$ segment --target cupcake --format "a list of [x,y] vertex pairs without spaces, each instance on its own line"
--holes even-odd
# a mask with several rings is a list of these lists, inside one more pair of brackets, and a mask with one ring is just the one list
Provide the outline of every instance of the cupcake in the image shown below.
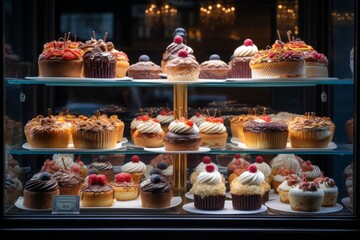
[[56,162],[49,159],[48,159],[46,160],[45,160],[42,167],[41,168],[40,172],[47,172],[51,174],[53,174],[61,170],[61,167],[55,163]]
[[226,145],[228,135],[226,131],[226,127],[225,127],[223,118],[219,117],[207,117],[205,122],[202,123],[199,127],[199,132],[201,139],[200,144],[201,146],[216,147],[225,147]]
[[150,60],[149,56],[145,55],[141,55],[139,58],[139,62],[130,66],[128,70],[128,76],[134,79],[160,79],[161,67],[157,65],[151,61]]
[[324,192],[324,196],[322,204],[322,207],[333,207],[336,205],[338,196],[338,189],[335,183],[334,179],[328,177],[324,177],[322,174],[322,176],[315,179],[314,178],[314,183],[315,183],[319,184],[319,188],[323,190]]
[[232,160],[231,161],[227,166],[227,171],[228,175],[232,174],[235,170],[240,168],[243,169],[247,169],[247,167],[251,164],[240,155],[242,154],[235,154]]
[[210,56],[209,60],[204,62],[200,64],[200,73],[199,78],[204,79],[226,79],[230,70],[229,66],[224,62],[220,60],[220,59],[219,55],[215,54],[214,54]]
[[196,114],[190,118],[191,121],[195,123],[198,127],[204,122],[205,122],[205,120],[208,116],[199,112],[196,112]]
[[156,118],[159,122],[162,128],[165,133],[168,131],[168,127],[171,122],[174,121],[173,111],[167,108],[160,111],[160,112],[156,117]]
[[11,174],[12,176],[19,177],[23,174],[23,171],[20,166],[18,161],[16,160],[10,155],[9,158],[5,164],[5,172]]
[[132,181],[132,177],[130,173],[120,173],[116,175],[115,176],[115,181],[109,184],[114,189],[115,193],[115,197],[117,201],[125,201],[134,200],[138,198],[139,194],[139,184]]
[[303,161],[301,158],[293,154],[278,154],[277,156],[273,158],[270,162],[270,165],[272,169],[272,175],[276,175],[277,171],[283,167],[283,168],[291,170],[295,172],[297,174],[300,169],[300,163],[304,162]]
[[265,190],[262,184],[265,178],[262,172],[258,171],[257,167],[252,164],[248,166],[248,170],[243,173],[237,178],[231,182],[230,186],[230,190],[232,198],[232,204],[234,209],[239,210],[253,210],[260,209],[262,204],[262,197],[265,193]]
[[107,50],[115,56],[116,62],[116,78],[124,78],[126,75],[126,73],[130,66],[128,57],[124,52],[116,50],[114,47],[114,44],[111,42],[106,42]]
[[165,134],[165,133],[162,129],[160,124],[156,118],[150,118],[149,116],[145,115],[141,117],[141,121],[137,127],[136,126],[136,130],[133,135],[133,141],[136,146],[147,147],[154,148],[163,146],[163,138]]
[[245,138],[243,130],[243,125],[249,121],[251,120],[255,120],[259,119],[259,117],[255,115],[247,114],[249,115],[241,115],[233,117],[230,121],[230,127],[233,138],[234,137],[238,138],[239,141],[244,143],[245,142]]
[[60,195],[79,195],[79,192],[82,187],[82,182],[83,180],[81,176],[77,173],[71,171],[61,170],[60,170],[53,175],[54,179],[58,182],[59,192],[60,190]]
[[325,117],[318,117],[313,113],[308,113],[304,116],[295,118],[288,123],[289,129],[289,137],[292,148],[326,148],[331,141],[333,137],[335,129],[335,125],[329,118]]
[[146,166],[141,160],[140,162],[140,158],[138,155],[134,155],[131,157],[131,161],[125,164],[121,167],[121,171],[124,173],[130,173],[134,182],[138,184],[140,183],[141,179],[144,174],[146,170]]
[[[168,164],[167,162],[159,162],[154,169],[157,169],[161,171],[155,173],[162,175],[168,183],[169,182],[172,186],[173,182],[173,166]],[[150,171],[150,175],[154,174],[154,172],[152,171]]]
[[80,202],[82,207],[108,207],[112,206],[115,198],[114,191],[112,187],[108,185],[108,182],[105,175],[100,175],[92,174],[88,176],[87,183],[81,190],[80,193]]
[[205,169],[206,171],[200,173],[197,178],[190,191],[194,196],[194,205],[196,209],[205,210],[220,210],[224,208],[225,200],[226,189],[225,184],[222,180],[221,174],[216,170],[214,164],[211,163],[206,165]]
[[277,171],[276,175],[274,175],[272,183],[272,188],[273,188],[275,193],[278,194],[278,188],[280,184],[286,180],[286,178],[289,174],[293,174],[296,175],[296,172],[292,170],[282,167]]
[[140,194],[142,207],[147,208],[165,208],[170,206],[171,201],[173,193],[172,192],[172,187],[170,183],[166,182],[162,176],[157,174],[152,174],[150,178],[145,180],[141,182],[140,187]]
[[272,180],[272,174],[271,176],[272,171],[270,166],[265,162],[263,161],[263,157],[261,156],[257,156],[255,160],[254,166],[255,164],[260,172],[261,171],[264,175],[265,179],[268,184],[271,184]]
[[5,174],[5,203],[6,205],[10,204],[14,204],[14,203],[22,193],[23,189],[23,185],[19,179],[15,176],[13,176],[10,174]]
[[230,63],[231,67],[231,72],[230,70],[229,77],[232,78],[252,78],[251,71],[249,64],[251,59],[258,51],[258,49],[251,39],[246,39],[243,44],[240,47],[236,48],[233,54],[233,57]]
[[88,174],[89,171],[87,167],[84,163],[83,160],[82,162],[79,154],[76,160],[76,163],[77,165],[72,166],[71,170],[74,172],[78,172],[82,178],[84,183],[84,181],[85,179]]
[[[202,159],[202,160],[197,166],[194,172],[191,173],[190,178],[190,183],[193,184],[195,183],[197,178],[200,173],[206,171],[206,169],[205,169],[208,164],[212,163],[211,157],[207,156],[204,156]],[[218,169],[217,165],[214,164],[215,170],[218,171]]]
[[295,174],[288,174],[290,175],[286,176],[284,181],[278,186],[277,190],[281,202],[289,204],[289,199],[288,195],[289,191],[292,187],[294,187],[299,184],[301,179]]
[[165,68],[167,75],[167,79],[170,81],[195,81],[199,79],[200,68],[199,64],[193,56],[191,58],[188,54],[186,50],[182,50],[178,52],[178,57],[175,58],[166,63]]
[[35,174],[30,180],[25,183],[23,194],[24,195],[24,199],[23,203],[24,207],[32,209],[52,209],[52,196],[60,194],[57,181],[53,177],[50,173],[46,172],[40,172],[42,173]]
[[89,167],[89,172],[91,169],[95,169],[97,170],[97,174],[105,175],[107,179],[108,182],[110,182],[114,180],[114,169],[112,165],[108,162],[92,162]]
[[142,119],[147,119],[150,117],[147,115],[142,115],[144,116],[139,116],[133,119],[130,124],[130,132],[132,142],[133,140],[133,135],[137,129],[137,127],[141,122],[142,124]]
[[246,147],[251,148],[275,149],[287,148],[286,147],[288,135],[288,129],[287,125],[280,123],[276,122],[264,121],[252,120],[243,125],[243,129],[245,140]]
[[116,59],[114,55],[108,51],[106,45],[107,44],[100,40],[98,42],[92,50],[85,53],[83,57],[84,59],[84,74],[86,78],[115,78],[116,74]]
[[308,160],[301,164],[301,168],[299,170],[298,175],[301,176],[306,176],[307,181],[312,181],[316,178],[320,177],[321,175],[321,171],[319,167],[315,165],[311,165],[313,164]]
[[323,190],[319,188],[317,184],[313,182],[308,182],[304,177],[301,182],[301,183],[290,189],[288,194],[289,200],[290,205],[292,210],[296,211],[313,212],[319,211],[321,209],[322,201],[323,203],[324,194]]
[[118,143],[122,141],[123,139],[125,125],[124,122],[119,119],[117,115],[111,115],[108,119],[107,115],[103,114],[105,115],[100,116],[103,117],[105,121],[106,120],[108,121],[116,128],[117,132],[117,141]]

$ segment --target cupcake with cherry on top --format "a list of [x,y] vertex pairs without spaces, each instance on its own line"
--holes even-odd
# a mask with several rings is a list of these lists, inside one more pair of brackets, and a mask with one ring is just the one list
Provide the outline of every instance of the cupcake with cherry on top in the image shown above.
[[139,184],[132,181],[132,177],[130,173],[120,173],[116,175],[115,176],[115,181],[109,184],[114,189],[115,193],[115,197],[117,201],[125,201],[134,200],[138,198],[139,194]]
[[265,181],[269,184],[271,184],[272,180],[273,176],[272,178],[271,172],[272,172],[271,168],[268,164],[263,161],[263,157],[261,156],[257,156],[254,163],[257,167],[259,171],[260,171],[264,174],[265,178]]
[[82,188],[80,192],[80,202],[82,207],[108,207],[112,206],[115,198],[114,191],[112,187],[108,185],[108,182],[105,175],[99,174],[100,175],[92,174],[88,176],[88,181],[87,185]]
[[228,135],[226,131],[226,127],[225,127],[223,118],[219,117],[207,117],[205,121],[199,127],[199,132],[201,139],[200,144],[201,146],[218,147],[225,147]]
[[121,171],[124,173],[130,173],[134,182],[138,184],[139,184],[146,170],[146,166],[141,160],[140,162],[140,158],[138,155],[134,155],[131,157],[131,161],[121,166]]
[[[202,160],[197,166],[195,170],[190,176],[190,183],[193,184],[195,183],[197,178],[200,173],[206,171],[205,169],[208,164],[212,163],[212,160],[210,156],[204,156],[202,159]],[[214,169],[218,171],[218,167],[214,164]]]
[[133,137],[134,145],[143,147],[147,147],[154,148],[163,146],[163,138],[165,134],[165,132],[163,131],[159,122],[156,118],[150,118],[149,116],[145,115],[141,117],[141,121],[137,127],[136,126],[136,131],[134,132]]
[[188,52],[184,50],[180,50],[178,53],[178,57],[175,58],[166,63],[165,68],[166,74],[167,72],[167,77],[168,81],[195,81],[199,79],[200,69],[199,63],[196,61],[195,57],[191,56],[189,56]]
[[298,175],[300,176],[304,176],[305,173],[306,178],[308,181],[312,181],[316,178],[317,178],[321,176],[321,171],[319,167],[315,165],[314,165],[308,160],[301,164],[301,168],[299,170]]
[[335,183],[334,179],[327,177],[324,176],[322,172],[322,175],[319,177],[313,180],[313,182],[319,184],[319,188],[323,190],[324,192],[324,196],[322,204],[322,207],[333,207],[336,205],[338,196],[338,189]]
[[230,78],[252,78],[251,71],[249,64],[251,59],[258,51],[258,49],[251,39],[245,39],[242,45],[235,49],[232,60],[230,61],[230,65],[231,69],[229,75]]
[[204,122],[205,122],[205,120],[207,117],[208,116],[200,112],[196,112],[196,114],[189,119],[194,122],[198,127]]
[[161,125],[161,127],[165,133],[168,132],[168,127],[171,122],[174,121],[174,115],[173,111],[172,111],[168,108],[164,109],[162,109],[158,115],[157,114],[156,118],[159,122]]

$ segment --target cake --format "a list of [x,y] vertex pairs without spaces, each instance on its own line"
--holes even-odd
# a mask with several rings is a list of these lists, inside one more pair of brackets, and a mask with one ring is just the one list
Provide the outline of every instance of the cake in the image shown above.
[[146,166],[141,160],[140,162],[140,158],[138,155],[134,155],[131,157],[131,161],[121,166],[121,171],[124,173],[130,173],[134,182],[135,183],[139,184],[146,170]]
[[115,197],[114,190],[111,186],[108,185],[108,182],[105,175],[98,175],[92,174],[88,176],[88,177],[86,186],[83,187],[80,192],[80,202],[82,207],[109,207],[113,205]]
[[252,78],[251,71],[249,64],[251,59],[258,51],[258,49],[251,39],[245,39],[243,45],[242,45],[235,49],[232,60],[230,61],[231,69],[229,76],[231,78]]
[[224,208],[225,200],[226,189],[225,184],[222,180],[221,174],[215,169],[215,165],[212,163],[206,165],[205,171],[199,173],[195,182],[189,192],[194,195],[194,208],[202,210],[220,210]]
[[107,42],[106,45],[107,46],[107,50],[115,56],[116,62],[116,78],[123,78],[125,77],[130,65],[129,62],[128,56],[122,51],[120,51],[116,50],[113,43],[111,42]]
[[219,55],[215,54],[214,54],[210,56],[209,60],[204,62],[200,64],[200,73],[199,78],[204,79],[226,79],[230,70],[229,66],[223,61],[221,61]]
[[338,196],[338,189],[335,183],[334,179],[321,175],[323,176],[317,177],[319,178],[314,179],[314,183],[315,183],[319,184],[319,188],[323,190],[324,192],[324,196],[322,204],[322,207],[333,207],[336,205]]
[[160,112],[156,117],[156,118],[159,122],[162,128],[165,133],[168,132],[168,125],[173,121],[174,121],[174,112],[167,108],[160,111]]
[[115,176],[115,181],[109,184],[113,187],[113,188],[115,192],[115,197],[117,201],[125,201],[134,200],[138,198],[139,194],[139,184],[132,181],[132,177],[130,173],[120,173],[116,175]]
[[301,183],[290,189],[288,194],[290,206],[292,210],[296,211],[313,212],[319,211],[321,209],[322,201],[323,203],[324,194],[323,190],[319,188],[317,184],[313,182],[309,182],[305,179],[302,179]]
[[175,58],[171,60],[166,63],[165,68],[167,75],[167,79],[170,81],[195,81],[199,79],[200,69],[199,63],[196,60],[192,55],[191,58],[185,50],[182,50],[178,52],[178,57]]
[[169,130],[165,135],[163,139],[165,150],[170,151],[194,151],[199,150],[200,144],[200,140],[199,129],[192,121],[181,118],[170,123]]
[[89,170],[92,169],[96,169],[99,175],[100,174],[106,176],[108,182],[110,182],[114,180],[114,169],[112,165],[108,162],[94,162],[89,166]]
[[293,171],[297,174],[300,169],[300,163],[304,162],[303,161],[301,158],[293,154],[278,154],[277,156],[272,159],[271,158],[270,165],[272,169],[272,175],[274,175],[278,172],[276,171],[282,168],[282,167]]
[[[66,39],[60,38],[64,41],[52,41],[53,45],[50,43],[45,44],[43,51],[39,56],[38,61],[38,68],[40,77],[83,77],[83,67],[84,63],[83,56],[84,52],[78,48],[79,43],[68,41],[68,38]],[[70,37],[70,33],[67,37]]]
[[53,178],[51,174],[47,172],[42,172],[37,174],[36,174],[29,180],[25,184],[23,194],[24,197],[23,202],[24,207],[32,209],[52,209],[52,197],[60,194],[57,181]]
[[243,125],[243,129],[245,140],[246,147],[251,148],[273,149],[277,149],[286,148],[287,141],[288,137],[288,129],[287,125],[283,124],[284,123],[265,121],[252,120]]
[[263,187],[264,176],[262,172],[258,171],[257,167],[251,163],[246,171],[237,178],[232,181],[230,185],[230,190],[232,198],[232,204],[234,209],[239,210],[256,210],[261,208],[262,202],[262,197],[265,193],[265,189]]
[[335,129],[335,124],[327,117],[319,117],[312,113],[308,113],[304,116],[295,118],[288,123],[289,131],[289,137],[292,148],[327,148],[333,137]]
[[27,122],[25,126],[25,133],[27,142],[31,147],[36,148],[67,148],[69,144],[70,140],[71,133],[71,129],[69,125],[63,122],[59,121],[52,116],[47,117],[37,116],[37,117]]
[[130,66],[128,70],[128,76],[134,79],[160,79],[161,67],[157,65],[151,61],[150,60],[149,56],[145,55],[141,55],[138,62]]
[[201,138],[200,144],[201,146],[216,147],[225,147],[226,145],[228,135],[226,131],[226,127],[224,125],[224,120],[220,117],[207,117],[205,122],[202,123],[199,127],[199,134]]
[[252,78],[277,78],[300,77],[305,77],[306,71],[305,73],[306,65],[303,52],[291,51],[283,48],[284,44],[278,40],[274,44],[272,49],[265,50],[261,50],[252,57],[249,64],[251,69],[252,74]]
[[53,175],[54,179],[57,181],[59,190],[60,191],[60,195],[79,195],[79,192],[82,187],[82,183],[83,179],[79,174],[71,171],[64,170],[60,170]]
[[19,179],[17,177],[10,174],[5,174],[5,203],[6,205],[10,204],[14,204],[14,203],[22,193],[23,189],[23,185]]
[[107,51],[106,43],[101,40],[99,40],[92,50],[85,52],[83,57],[84,61],[84,74],[86,78],[115,78],[116,74],[116,58],[111,52]]
[[257,156],[255,160],[255,161],[254,165],[256,165],[258,170],[262,172],[264,175],[265,179],[268,184],[271,184],[272,180],[272,170],[270,166],[265,162],[264,161],[262,156]]
[[308,160],[301,164],[301,168],[299,170],[298,175],[301,176],[306,176],[307,181],[312,181],[316,178],[320,177],[321,175],[321,171],[319,167],[315,165],[311,165],[313,164]]
[[144,147],[154,148],[163,146],[163,138],[165,134],[165,133],[162,129],[160,124],[156,118],[150,118],[150,117],[146,115],[141,117],[141,121],[137,127],[136,126],[136,130],[133,135],[133,139],[134,145]]
[[173,193],[171,184],[164,180],[165,179],[161,177],[161,175],[156,174],[152,174],[150,178],[145,180],[140,183],[140,191],[141,203],[142,207],[147,208],[165,208],[170,207],[170,205]]
[[75,148],[92,149],[98,149],[115,148],[117,143],[118,136],[118,132],[117,128],[108,121],[103,119],[96,116],[94,116],[86,120],[79,120],[73,128],[73,142]]
[[[200,173],[206,171],[206,169],[205,169],[208,164],[212,163],[212,160],[210,156],[204,156],[202,159],[202,160],[196,167],[195,171],[191,173],[190,178],[190,183],[193,184],[195,183],[197,178]],[[215,170],[218,171],[218,167],[214,164]]]
[[273,188],[275,193],[278,194],[278,188],[281,183],[285,181],[287,176],[291,174],[292,175],[296,175],[296,172],[292,170],[282,167],[277,171],[276,175],[274,175],[272,183],[272,188]]
[[167,72],[166,67],[165,67],[167,63],[168,62],[178,56],[178,52],[182,50],[185,50],[188,54],[189,55],[195,59],[194,55],[193,57],[193,49],[183,43],[183,37],[182,37],[178,35],[176,36],[175,36],[172,43],[168,46],[167,46],[166,50],[163,54],[161,63],[162,73],[166,74]]
[[277,191],[279,195],[279,198],[282,203],[286,203],[289,204],[289,199],[288,194],[290,189],[295,186],[299,184],[301,179],[295,174],[288,174],[290,175],[286,176],[284,181],[278,186]]

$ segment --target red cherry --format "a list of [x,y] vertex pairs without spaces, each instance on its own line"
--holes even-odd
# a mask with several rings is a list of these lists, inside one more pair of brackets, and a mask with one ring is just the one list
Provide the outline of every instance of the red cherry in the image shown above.
[[271,122],[271,118],[268,116],[262,115],[264,116],[260,116],[261,119],[267,122]]
[[131,174],[127,173],[125,175],[125,181],[127,182],[131,182],[132,178]]
[[159,120],[155,118],[152,119],[152,120],[157,123],[159,122]]
[[188,126],[191,127],[195,124],[191,121],[189,120],[188,120],[184,123]]
[[207,164],[205,168],[208,173],[209,171],[209,173],[214,171],[215,170],[215,166],[212,164],[208,164],[208,166]]
[[305,162],[307,166],[311,166],[313,164],[308,160]]
[[71,171],[75,173],[79,173],[80,171],[79,167],[75,165],[71,167]]
[[102,174],[99,174],[98,177],[98,184],[104,186],[108,184],[108,182],[106,176]]
[[202,116],[201,115],[200,113],[196,112],[195,116],[198,117]]
[[257,156],[255,160],[257,163],[263,163],[263,157],[259,156]]
[[[119,183],[126,182],[130,182],[131,180],[131,174],[127,173],[120,173],[116,175],[115,178],[116,182],[121,182]],[[130,175],[130,180],[128,180],[129,178]]]
[[251,39],[247,39],[245,40],[244,41],[244,45],[247,46],[253,46],[253,43]]
[[180,50],[178,53],[178,57],[184,57],[182,58],[188,57],[188,55],[187,51],[184,50]]
[[257,171],[257,166],[253,164],[250,164],[248,167],[247,171],[251,172],[252,173],[256,173]]
[[96,185],[98,182],[98,176],[95,174],[91,174],[90,176],[89,174],[88,180],[88,184],[91,185]]
[[173,41],[178,44],[184,43],[183,42],[183,38],[181,36],[177,35],[178,36],[175,36]]
[[239,154],[235,154],[235,156],[234,156],[236,159],[241,158],[241,155]]
[[140,157],[138,155],[134,155],[131,157],[131,161],[134,163],[138,163],[140,161]]
[[212,162],[211,158],[209,156],[205,156],[202,158],[202,162],[205,164],[208,164]]
[[168,115],[167,114],[165,110],[161,110],[159,114],[164,116]]
[[141,121],[147,121],[151,119],[148,115],[144,115],[140,117]]

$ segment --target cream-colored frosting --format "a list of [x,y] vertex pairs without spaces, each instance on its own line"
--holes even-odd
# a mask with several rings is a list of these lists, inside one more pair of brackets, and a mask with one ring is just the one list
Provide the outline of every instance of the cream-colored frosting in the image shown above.
[[137,127],[137,130],[142,133],[157,133],[162,131],[162,129],[160,123],[150,120],[148,121],[144,121],[140,123]]
[[288,181],[284,181],[279,185],[277,190],[279,191],[280,190],[284,191],[288,191],[295,186],[289,186],[287,182]]
[[246,171],[240,175],[237,179],[241,184],[246,185],[257,185],[261,184],[264,180],[264,175],[261,171],[257,171],[254,173],[247,171]]
[[319,188],[323,190],[325,194],[328,193],[338,193],[338,189],[337,186],[334,186],[332,187],[326,184],[326,182],[322,182],[324,183],[319,184]]
[[[77,165],[74,161],[74,155],[72,154],[54,154],[53,156],[53,160],[56,164],[57,165],[66,170],[70,170],[73,165]],[[65,167],[64,165],[65,163]]]
[[274,176],[273,181],[280,182],[282,183],[286,178],[286,176],[283,176],[278,174]]
[[296,186],[290,189],[289,192],[289,196],[300,196],[304,197],[309,196],[324,196],[324,191],[321,189],[317,189],[317,191],[305,191],[299,188],[299,185],[296,185]]
[[176,121],[171,122],[168,128],[169,130],[169,131],[180,134],[194,134],[199,133],[199,129],[195,124],[191,126],[184,124],[186,123],[178,120],[174,120]]
[[252,46],[248,46],[242,45],[236,49],[235,49],[234,53],[234,57],[250,57],[256,55],[254,54],[258,52],[258,49],[256,45],[254,43]]
[[300,169],[300,165],[296,158],[294,154],[279,154],[274,158],[273,158],[271,162],[271,166],[273,169],[277,169],[277,170],[283,167],[287,169],[294,170],[292,171],[298,172]]
[[201,115],[198,117],[195,115],[191,117],[190,120],[194,122],[198,127],[204,122],[205,122],[206,116]]
[[172,115],[159,115],[161,114],[157,115],[156,120],[157,118],[161,125],[162,124],[168,124],[173,121],[174,121],[174,116]]
[[268,164],[264,162],[260,163],[255,162],[254,164],[257,166],[258,171],[260,171],[265,175],[263,176],[268,177],[271,173],[271,168]]
[[125,164],[121,167],[121,171],[127,173],[144,172],[145,172],[146,169],[146,165],[142,162],[140,161],[135,163],[131,161]]
[[[206,164],[202,162],[198,164],[195,171],[198,172],[202,172],[206,171],[206,166],[209,164]],[[218,170],[218,166],[214,164],[215,170],[219,171]]]
[[204,121],[199,127],[200,132],[209,134],[213,134],[222,133],[226,132],[226,128],[223,123],[216,122],[212,122]]
[[299,176],[303,176],[305,173],[307,178],[314,179],[321,176],[321,171],[319,167],[315,165],[313,165],[313,170],[311,171],[306,171],[304,172],[301,168],[298,173]]
[[143,122],[142,121],[135,118],[134,118],[131,123],[130,126],[131,129],[136,129],[139,124]]
[[222,183],[222,178],[220,173],[216,170],[212,171],[214,172],[206,172],[208,171],[200,172],[200,173],[197,178],[196,182],[209,185],[214,185]]
[[160,171],[162,171],[162,175],[166,176],[170,176],[173,175],[173,167],[174,166],[170,165],[165,169]]

